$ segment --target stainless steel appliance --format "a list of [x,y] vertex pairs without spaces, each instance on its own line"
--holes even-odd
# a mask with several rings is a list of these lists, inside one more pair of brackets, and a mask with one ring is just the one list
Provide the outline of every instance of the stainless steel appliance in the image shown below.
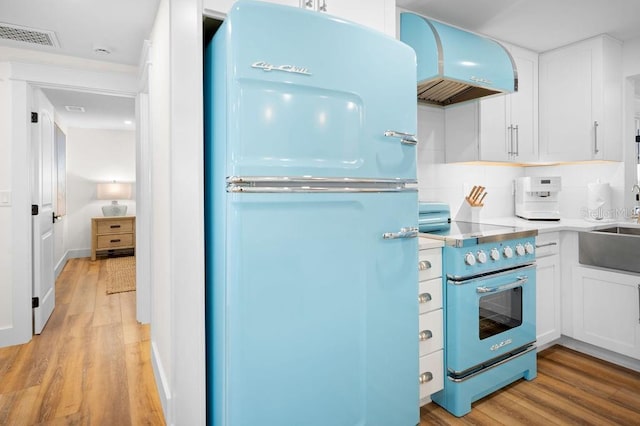
[[473,402],[520,378],[531,380],[537,376],[535,342],[536,338],[535,319],[536,280],[535,243],[536,230],[525,230],[519,228],[453,221],[448,228],[428,234],[432,237],[444,240],[443,259],[445,322],[445,367],[447,376],[443,390],[432,395],[432,400],[458,417],[469,413]]
[[560,220],[558,193],[561,189],[561,177],[520,177],[515,180],[515,215],[525,219],[534,220]]

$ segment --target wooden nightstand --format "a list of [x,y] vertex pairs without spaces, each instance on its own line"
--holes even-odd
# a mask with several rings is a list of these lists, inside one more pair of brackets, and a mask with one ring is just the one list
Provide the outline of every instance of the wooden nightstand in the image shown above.
[[96,252],[120,249],[135,249],[135,216],[119,216],[115,217],[96,217],[92,218],[92,237],[91,260],[96,260]]

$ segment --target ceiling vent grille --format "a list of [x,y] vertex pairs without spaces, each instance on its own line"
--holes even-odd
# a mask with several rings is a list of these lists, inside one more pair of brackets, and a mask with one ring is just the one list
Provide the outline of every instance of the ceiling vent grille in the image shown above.
[[67,105],[66,107],[65,105],[65,109],[70,112],[85,112],[85,108],[81,106],[71,106]]
[[39,30],[0,22],[0,39],[4,39],[44,46],[59,47],[59,44],[53,31]]

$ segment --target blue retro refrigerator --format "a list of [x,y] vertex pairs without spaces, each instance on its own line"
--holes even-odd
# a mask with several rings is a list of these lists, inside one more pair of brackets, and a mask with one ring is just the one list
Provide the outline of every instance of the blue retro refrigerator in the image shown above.
[[205,158],[207,393],[208,423],[217,426],[359,425],[410,426],[419,423],[418,390],[417,191],[408,184],[416,182],[416,86],[415,55],[409,47],[381,33],[320,13],[292,7],[243,0],[237,2],[205,51]]

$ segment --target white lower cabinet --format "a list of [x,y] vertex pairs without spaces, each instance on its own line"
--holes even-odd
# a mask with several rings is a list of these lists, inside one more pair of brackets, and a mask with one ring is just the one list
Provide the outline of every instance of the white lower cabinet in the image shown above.
[[536,331],[537,347],[542,348],[561,336],[561,298],[560,279],[561,275],[559,249],[560,238],[558,232],[541,234],[536,238],[537,268],[536,291]]
[[418,295],[419,309],[419,371],[420,395],[420,406],[430,402],[430,395],[442,389],[444,385],[443,351],[444,335],[443,325],[442,262],[441,247],[419,250],[419,291]]
[[580,266],[574,266],[572,270],[572,294],[574,338],[593,345],[640,360],[640,275],[622,273],[611,271]]

